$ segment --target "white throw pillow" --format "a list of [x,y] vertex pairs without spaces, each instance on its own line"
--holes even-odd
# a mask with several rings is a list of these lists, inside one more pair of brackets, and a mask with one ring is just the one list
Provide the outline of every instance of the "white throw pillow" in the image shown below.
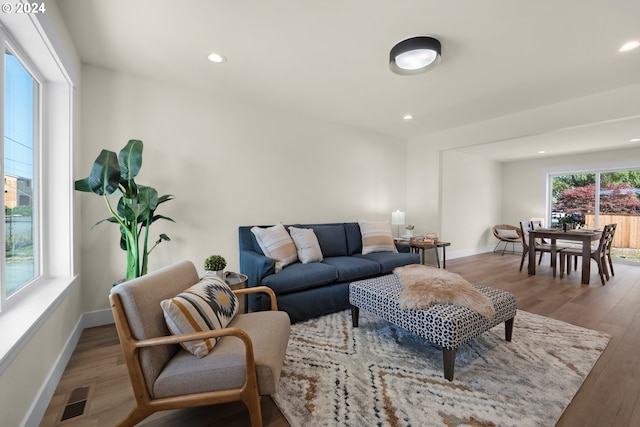
[[320,262],[324,259],[321,250],[317,237],[312,229],[289,227],[289,231],[295,245],[296,245],[298,258],[303,264],[314,262]]
[[255,236],[260,247],[266,256],[276,261],[275,269],[276,273],[282,270],[283,267],[297,261],[298,257],[296,247],[291,237],[282,224],[278,224],[269,228],[252,227],[251,231]]
[[397,249],[394,243],[390,226],[389,221],[377,222],[361,220],[358,221],[362,237],[362,254],[365,254],[375,252],[397,252]]
[[519,236],[516,230],[510,229],[497,229],[498,235],[504,238],[517,239]]
[[[161,301],[161,305],[168,328],[172,334],[177,335],[225,328],[237,313],[239,306],[239,301],[228,285],[222,279],[215,277],[201,279],[198,283],[185,290],[173,298]],[[200,358],[208,354],[217,342],[217,338],[185,342],[181,344],[185,349]]]

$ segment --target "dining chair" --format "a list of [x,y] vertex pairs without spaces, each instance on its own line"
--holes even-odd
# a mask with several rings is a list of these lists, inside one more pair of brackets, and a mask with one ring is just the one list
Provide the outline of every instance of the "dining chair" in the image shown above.
[[[605,285],[605,277],[607,281],[610,279],[609,271],[607,267],[608,262],[611,269],[611,276],[613,276],[613,265],[610,253],[615,230],[617,224],[608,224],[603,227],[602,235],[596,248],[590,251],[590,260],[586,261],[582,259],[582,262],[590,262],[591,259],[595,260],[598,267],[599,275],[601,279],[602,285]],[[575,248],[565,248],[561,254],[560,277],[564,277],[565,265],[567,276],[571,271],[571,261],[573,256],[574,265],[574,269],[577,270],[577,258],[582,256],[582,250]]]
[[[533,250],[540,253],[538,264],[540,264],[544,253],[549,253],[551,257],[551,264],[553,275],[553,277],[556,277],[556,269],[558,253],[565,249],[564,247],[548,243],[536,243]],[[520,271],[522,271],[525,259],[531,249],[529,246],[529,232],[533,229],[532,226],[531,221],[521,221],[520,224],[521,233],[523,249],[522,257],[520,267]]]

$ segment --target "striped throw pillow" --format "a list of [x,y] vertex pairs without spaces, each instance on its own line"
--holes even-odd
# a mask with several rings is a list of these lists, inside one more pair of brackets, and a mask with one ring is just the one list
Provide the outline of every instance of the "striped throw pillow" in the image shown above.
[[360,228],[362,239],[362,254],[366,254],[374,252],[397,252],[397,249],[394,243],[390,226],[389,221],[377,222],[362,220],[358,221]]
[[[161,301],[161,305],[167,326],[172,334],[177,335],[225,328],[237,313],[239,305],[239,301],[228,285],[222,279],[215,277],[202,278],[198,283],[187,289],[173,298]],[[215,346],[217,339],[208,339],[185,342],[181,344],[185,349],[200,358],[206,356]]]
[[278,224],[269,228],[252,227],[251,231],[255,236],[257,241],[265,256],[276,261],[275,268],[276,273],[282,270],[282,268],[298,260],[297,249],[291,237],[282,224]]

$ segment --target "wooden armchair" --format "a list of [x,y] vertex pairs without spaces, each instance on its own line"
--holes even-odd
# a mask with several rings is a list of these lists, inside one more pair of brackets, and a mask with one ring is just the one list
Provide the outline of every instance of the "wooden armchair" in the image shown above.
[[[132,426],[157,411],[238,401],[243,401],[248,408],[252,427],[263,426],[259,396],[275,393],[282,367],[290,333],[290,322],[287,313],[278,311],[275,295],[269,287],[258,287],[233,291],[236,295],[265,291],[271,298],[271,311],[236,314],[226,328],[181,335],[171,335],[165,321],[160,301],[172,298],[200,280],[193,264],[188,261],[183,261],[111,288],[110,300],[118,334],[124,354],[137,405],[118,426]],[[198,358],[180,346],[182,342],[222,337],[208,355]]]

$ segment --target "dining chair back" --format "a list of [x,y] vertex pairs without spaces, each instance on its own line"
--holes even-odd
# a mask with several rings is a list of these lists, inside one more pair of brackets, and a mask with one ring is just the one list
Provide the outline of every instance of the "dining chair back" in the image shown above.
[[554,278],[556,275],[556,263],[558,256],[557,254],[565,248],[555,244],[536,242],[535,246],[533,249],[529,247],[529,232],[533,230],[533,226],[531,221],[520,221],[520,226],[522,237],[523,252],[520,267],[520,271],[522,271],[525,259],[530,250],[541,253],[537,264],[540,264],[544,253],[549,253],[551,258],[551,265]]
[[[589,262],[591,258],[596,262],[602,285],[605,285],[605,277],[607,281],[611,278],[607,266],[607,262],[611,270],[611,276],[614,276],[612,259],[610,254],[612,242],[617,224],[606,224],[603,229],[600,239],[596,248],[591,250],[589,260],[582,260],[582,262]],[[577,248],[566,248],[561,255],[560,277],[564,277],[565,265],[567,274],[571,273],[571,262],[572,256],[574,261],[574,269],[577,269],[577,258],[582,256],[582,251]]]

